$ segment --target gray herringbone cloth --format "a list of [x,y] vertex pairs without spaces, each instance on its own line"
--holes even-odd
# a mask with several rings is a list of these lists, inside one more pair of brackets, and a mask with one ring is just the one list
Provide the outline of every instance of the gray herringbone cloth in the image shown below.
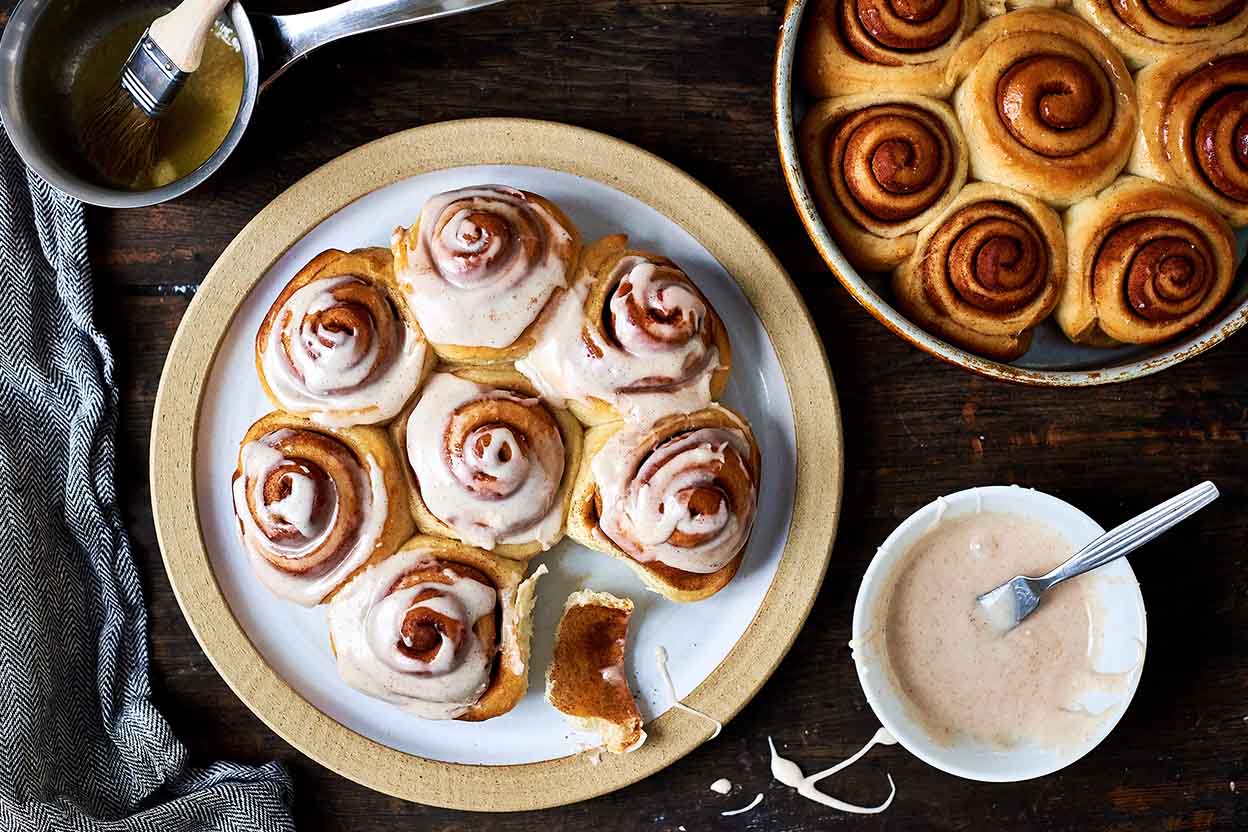
[[188,770],[185,751],[150,700],[145,610],[138,573],[117,504],[114,477],[119,396],[111,347],[96,326],[83,207],[28,173],[0,129],[0,416],[0,753],[0,827],[1,831],[76,830],[103,832],[210,830],[294,830],[289,813],[291,786],[287,773],[276,763],[257,768],[230,764]]

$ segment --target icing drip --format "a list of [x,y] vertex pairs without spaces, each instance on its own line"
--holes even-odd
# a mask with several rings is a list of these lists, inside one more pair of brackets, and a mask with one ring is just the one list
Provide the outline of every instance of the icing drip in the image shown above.
[[[387,496],[382,469],[370,455],[365,457],[363,467],[345,445],[328,435],[282,428],[244,445],[241,455],[241,473],[232,483],[234,508],[241,525],[244,546],[258,579],[275,595],[305,606],[314,606],[368,559],[380,538],[387,514]],[[320,463],[303,458],[316,455]]]
[[746,813],[757,807],[763,800],[763,794],[758,793],[752,801],[747,806],[734,810],[728,810],[720,812],[721,816],[733,816]]
[[710,790],[721,795],[726,795],[730,793],[734,785],[727,778],[719,778],[710,785]]
[[657,561],[688,572],[705,574],[720,570],[740,552],[752,528],[756,504],[756,489],[744,461],[751,455],[748,440],[740,430],[724,428],[702,428],[674,436],[650,449],[641,430],[626,428],[612,436],[590,464],[601,496],[600,530],[640,563]]
[[656,661],[660,676],[664,683],[665,689],[672,702],[673,707],[710,722],[714,727],[713,732],[707,741],[717,738],[722,730],[722,723],[714,718],[681,702],[675,691],[674,685],[667,666],[668,655],[664,647],[660,646],[656,648]]
[[[611,289],[602,310],[591,297],[592,280],[582,280],[561,296],[553,313],[546,319],[532,353],[515,365],[554,405],[563,406],[566,401],[596,399],[612,405],[627,422],[648,424],[667,414],[692,412],[707,406],[711,400],[710,384],[721,358],[711,338],[708,305],[683,272],[672,264],[655,262],[638,254],[621,257],[606,279]],[[597,314],[602,321],[589,320]]]
[[451,719],[464,713],[476,703],[489,686],[497,640],[491,628],[488,644],[478,635],[478,621],[495,614],[498,592],[475,577],[475,570],[434,560],[427,551],[404,551],[368,569],[348,585],[330,604],[328,619],[339,671],[346,684],[367,694],[398,705],[425,719]]
[[886,775],[890,786],[890,796],[882,803],[873,807],[865,807],[847,803],[817,790],[818,782],[854,764],[876,745],[894,745],[897,741],[884,728],[880,728],[867,744],[851,757],[834,766],[806,777],[797,764],[779,755],[771,738],[767,738],[771,756],[771,771],[774,778],[783,784],[797,790],[799,795],[828,807],[849,813],[860,814],[876,814],[884,811],[891,805],[896,793],[895,785],[890,775]]
[[563,506],[558,498],[565,465],[564,445],[556,421],[537,399],[521,397],[511,392],[496,389],[441,372],[430,378],[408,421],[406,431],[407,454],[426,508],[469,544],[491,550],[498,544],[538,542],[547,549],[561,537]]
[[423,208],[417,226],[395,240],[396,274],[424,332],[434,343],[501,348],[511,345],[535,319],[557,288],[565,287],[575,248],[574,237],[545,205],[520,190],[489,185],[447,192],[431,198]]
[[316,422],[332,426],[382,422],[395,416],[416,390],[428,345],[401,317],[383,292],[358,277],[341,276],[315,280],[295,291],[275,313],[260,355],[265,381],[283,409],[306,414]]

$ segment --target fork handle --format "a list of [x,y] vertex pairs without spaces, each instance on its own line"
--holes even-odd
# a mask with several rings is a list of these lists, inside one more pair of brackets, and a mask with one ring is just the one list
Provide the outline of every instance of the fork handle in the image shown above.
[[1107,532],[1094,540],[1066,561],[1037,580],[1046,589],[1063,581],[1097,568],[1126,555],[1145,544],[1215,500],[1220,494],[1213,482],[1207,481],[1189,489]]

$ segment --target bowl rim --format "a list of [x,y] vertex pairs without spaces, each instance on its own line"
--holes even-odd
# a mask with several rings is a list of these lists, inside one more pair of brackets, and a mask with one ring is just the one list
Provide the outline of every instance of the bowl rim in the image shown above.
[[1019,367],[978,356],[936,337],[908,319],[864,280],[842,254],[823,221],[807,187],[797,147],[796,128],[792,100],[802,17],[811,0],[787,0],[778,36],[772,86],[774,127],[782,172],[793,203],[807,234],[828,268],[851,296],[885,327],[915,347],[943,361],[987,377],[1033,386],[1054,387],[1083,387],[1117,383],[1147,376],[1182,362],[1217,345],[1248,322],[1248,296],[1218,317],[1210,317],[1184,339],[1170,343],[1164,353],[1133,361],[1115,363],[1100,369],[1070,370],[1047,370]]
[[1148,636],[1147,617],[1142,591],[1127,558],[1120,558],[1113,566],[1131,580],[1134,620],[1139,623],[1135,636],[1145,648],[1138,663],[1131,671],[1127,689],[1116,712],[1106,721],[1097,735],[1060,756],[1055,764],[1051,762],[1029,768],[976,770],[947,759],[928,749],[939,746],[923,736],[922,726],[915,722],[899,723],[880,702],[868,680],[880,677],[877,669],[874,673],[865,657],[860,642],[871,630],[875,603],[884,583],[890,578],[897,559],[904,557],[905,552],[898,552],[898,542],[917,525],[934,522],[946,512],[974,501],[977,508],[984,497],[1002,498],[1012,503],[1011,511],[1035,520],[1032,508],[1042,503],[1066,516],[1073,522],[1103,534],[1104,528],[1079,507],[1049,493],[1016,485],[990,485],[973,487],[939,497],[919,507],[896,527],[878,548],[864,574],[856,596],[851,626],[853,658],[860,686],[874,714],[884,728],[912,755],[935,768],[958,777],[979,782],[1014,782],[1047,776],[1072,765],[1096,749],[1116,728],[1136,695],[1144,669]]

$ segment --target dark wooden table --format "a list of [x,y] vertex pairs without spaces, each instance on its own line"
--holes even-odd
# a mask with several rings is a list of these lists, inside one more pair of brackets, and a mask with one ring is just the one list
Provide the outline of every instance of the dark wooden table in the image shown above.
[[[1248,802],[1233,781],[1248,791],[1248,581],[1245,552],[1248,535],[1248,333],[1160,375],[1116,387],[1050,392],[992,382],[937,362],[900,342],[859,308],[826,271],[800,226],[780,176],[771,126],[770,75],[781,1],[513,0],[481,13],[333,44],[297,67],[265,94],[243,146],[207,185],[173,204],[127,212],[92,211],[90,218],[105,319],[123,365],[125,403],[121,468],[128,521],[143,565],[150,604],[156,699],[197,760],[284,761],[294,773],[301,830],[592,828],[810,830],[834,828],[913,830],[1248,830]],[[481,115],[537,117],[589,127],[633,142],[683,167],[738,209],[778,254],[804,293],[827,345],[845,417],[847,475],[841,526],[827,578],[810,621],[776,674],[723,735],[664,772],[621,792],[576,806],[529,815],[475,816],[411,805],[373,793],[306,760],[261,724],[224,685],[198,647],[174,602],[154,538],[146,476],[151,411],[166,350],[199,280],[235,233],[266,203],[315,167],[364,142],[422,123]],[[877,727],[857,683],[846,643],[859,579],[875,548],[899,520],[936,495],[978,484],[1019,483],[1052,492],[1081,506],[1107,526],[1204,477],[1218,482],[1224,498],[1134,560],[1149,610],[1150,645],[1141,689],[1119,728],[1096,752],[1060,774],[1022,785],[980,785],[939,773],[895,748],[876,752],[835,781],[843,798],[871,804],[886,795],[884,771],[892,772],[900,790],[893,808],[875,819],[841,815],[805,801],[769,780],[765,738],[772,736],[811,771],[855,751]],[[766,801],[751,814],[721,819],[719,810],[743,805],[760,790]],[[740,786],[724,799],[706,787],[723,775]]]

